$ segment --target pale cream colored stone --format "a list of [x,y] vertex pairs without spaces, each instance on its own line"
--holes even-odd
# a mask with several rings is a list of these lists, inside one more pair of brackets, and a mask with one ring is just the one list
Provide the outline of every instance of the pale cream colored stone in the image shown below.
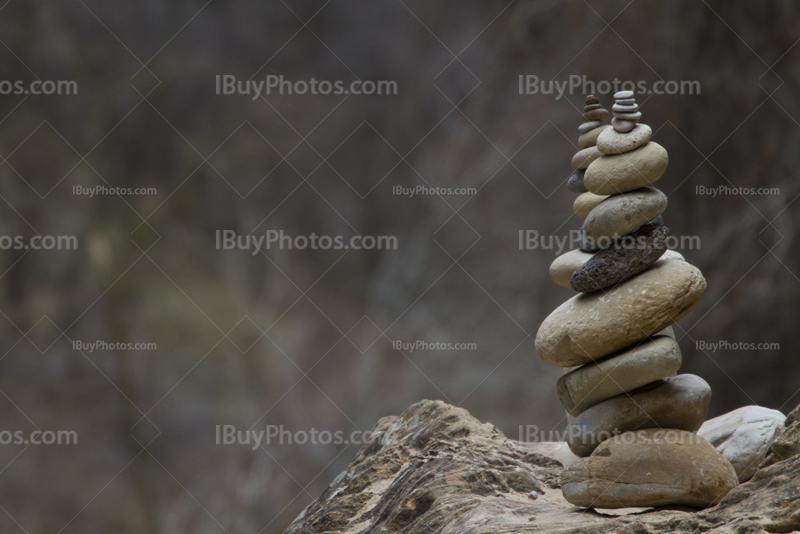
[[586,191],[577,197],[573,205],[573,209],[576,215],[585,218],[597,205],[608,197],[607,195],[596,195]]
[[595,146],[598,136],[604,131],[610,127],[610,125],[603,125],[591,130],[581,135],[578,140],[578,146],[582,149],[590,147]]
[[589,147],[578,152],[573,156],[572,163],[572,168],[575,170],[586,169],[593,162],[604,155],[595,147]]
[[582,265],[592,257],[591,253],[584,252],[578,249],[559,255],[550,266],[549,273],[552,280],[557,284],[563,287],[571,288],[570,282],[570,278],[576,269]]
[[604,155],[625,153],[633,150],[648,142],[652,136],[652,130],[648,125],[640,123],[636,125],[634,129],[629,132],[623,134],[611,128],[604,131],[596,140],[596,146]]
[[[588,166],[584,178],[584,184],[589,191],[599,195],[624,193],[656,182],[666,171],[668,164],[668,153],[660,144],[650,141],[636,149],[622,154],[607,155],[595,160]],[[621,133],[616,132],[619,136],[630,135]]]

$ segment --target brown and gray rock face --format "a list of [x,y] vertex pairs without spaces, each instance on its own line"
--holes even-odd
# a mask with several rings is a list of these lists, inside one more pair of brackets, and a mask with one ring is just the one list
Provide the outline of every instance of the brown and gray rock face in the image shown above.
[[788,459],[800,454],[800,405],[786,417],[785,423],[785,428],[778,432],[770,447],[767,457],[761,467],[765,467]]
[[646,224],[634,232],[615,241],[611,246],[596,253],[576,270],[572,276],[570,282],[571,287],[577,292],[592,292],[611,287],[645,270],[655,263],[667,250],[666,240],[669,235],[669,231],[665,225]]
[[702,275],[696,267],[678,259],[661,259],[649,269],[605,292],[598,292],[577,295],[564,303],[551,313],[540,326],[535,341],[536,351],[546,363],[561,367],[568,367],[585,364],[629,346],[671,325],[687,314],[699,301],[706,284]]
[[735,469],[740,482],[746,481],[754,475],[760,465],[764,460],[778,432],[783,429],[783,425],[786,418],[781,412],[760,406],[746,406],[705,422],[697,433],[705,438],[724,456],[729,460]]
[[[643,187],[626,193],[613,195],[598,204],[587,216],[582,228],[584,237],[601,248],[607,248],[613,240],[630,233],[662,214],[665,210],[668,202],[667,197],[663,192],[651,187]],[[584,177],[584,183],[588,189],[588,170]]]
[[436,401],[422,401],[409,408],[402,416],[383,418],[372,431],[375,440],[364,446],[349,467],[333,481],[328,489],[299,516],[287,530],[287,534],[368,534],[382,532],[409,534],[487,534],[536,533],[647,534],[708,532],[712,534],[790,532],[800,529],[800,455],[759,471],[749,482],[734,488],[721,503],[707,510],[697,511],[685,508],[619,510],[615,515],[577,508],[565,500],[560,489],[562,466],[552,458],[564,454],[563,443],[523,443],[508,439],[490,424],[481,424],[464,410]]
[[704,439],[693,433],[671,429],[647,429],[619,435],[603,443],[590,457],[571,464],[562,474],[563,494],[568,501],[579,506],[603,508],[624,508],[634,506],[653,506],[672,505],[704,508],[717,503],[738,485],[735,471],[729,461]]
[[624,432],[650,428],[669,428],[693,432],[699,429],[706,418],[711,397],[711,389],[703,379],[695,375],[685,374],[654,381],[640,388],[617,396],[602,402],[584,411],[576,417],[569,417],[570,422],[567,429],[567,441],[573,453],[580,457],[588,456],[604,441]]

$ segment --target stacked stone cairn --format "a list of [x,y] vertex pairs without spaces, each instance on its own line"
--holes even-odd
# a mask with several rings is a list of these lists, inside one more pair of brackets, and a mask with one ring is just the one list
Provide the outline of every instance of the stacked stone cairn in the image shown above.
[[579,141],[580,151],[573,157],[569,190],[580,194],[574,205],[574,212],[585,219],[579,234],[581,247],[558,257],[549,270],[554,282],[579,292],[544,320],[535,339],[536,351],[546,363],[566,369],[557,386],[557,393],[568,413],[567,444],[579,460],[569,464],[562,476],[563,494],[568,501],[582,507],[613,508],[678,505],[703,508],[719,502],[738,482],[733,466],[710,443],[696,434],[706,417],[711,395],[710,386],[698,376],[677,373],[681,363],[681,353],[671,326],[694,308],[707,284],[700,271],[676,252],[667,250],[668,231],[661,216],[667,206],[667,196],[651,185],[664,175],[668,162],[667,150],[651,140],[652,128],[638,122],[641,116],[632,91],[616,92],[611,127],[601,125],[608,113],[594,96],[587,97]]

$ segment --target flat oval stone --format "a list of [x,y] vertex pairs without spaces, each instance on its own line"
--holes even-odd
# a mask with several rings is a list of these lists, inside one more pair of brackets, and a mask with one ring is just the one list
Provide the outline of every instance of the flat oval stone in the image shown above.
[[590,121],[582,124],[578,127],[579,133],[582,134],[602,125],[601,121]]
[[578,141],[578,145],[581,149],[596,145],[596,141],[598,137],[601,133],[607,129],[611,128],[611,126],[607,124],[600,126],[580,135]]
[[578,170],[587,168],[591,163],[603,156],[603,154],[596,147],[592,146],[581,150],[574,155],[572,159],[572,166],[573,170]]
[[613,154],[620,154],[629,152],[641,146],[649,141],[652,136],[652,130],[647,124],[638,124],[629,133],[621,134],[612,128],[604,130],[605,135],[599,135],[596,141],[597,148],[606,155]]
[[646,224],[636,231],[615,241],[611,246],[598,252],[588,261],[576,270],[570,279],[571,286],[575,291],[587,293],[615,286],[619,283],[636,275],[653,265],[667,250],[666,240],[669,235],[669,231],[666,226]]
[[623,432],[652,428],[670,428],[693,432],[699,429],[706,418],[711,396],[710,386],[701,378],[695,375],[684,374],[654,381],[644,386],[601,402],[586,410],[576,417],[568,416],[567,442],[574,455],[581,457],[588,456],[604,441]]
[[[640,188],[654,183],[663,175],[667,168],[669,160],[667,152],[662,146],[650,140],[639,147],[621,154],[609,154],[593,162],[587,169],[585,177],[585,183],[588,190],[596,194],[616,194]],[[632,134],[621,134],[614,132],[621,137]]]
[[631,104],[622,104],[618,102],[611,107],[614,112],[627,113],[632,113],[638,111],[639,107],[635,102]]
[[627,99],[619,99],[615,100],[615,103],[618,104],[627,106],[631,105],[636,104],[636,102],[635,98],[631,98]]
[[588,458],[572,462],[564,471],[561,478],[563,497],[576,506],[603,508],[617,508],[663,506],[683,506],[703,508],[719,503],[738,484],[733,466],[704,439],[692,433],[674,429],[647,429],[622,434],[606,441]]
[[551,278],[556,284],[570,289],[570,279],[575,270],[592,257],[592,254],[577,249],[560,255],[554,260],[549,269],[549,273]]
[[611,114],[605,109],[601,107],[584,112],[583,117],[585,121],[604,120]]
[[707,421],[698,429],[698,434],[706,439],[726,458],[730,461],[736,471],[739,482],[745,482],[753,476],[766,457],[778,431],[782,429],[786,418],[780,411],[758,406],[746,406]]
[[576,416],[600,402],[633,390],[659,379],[675,376],[681,365],[681,353],[675,338],[665,335],[645,339],[640,343],[599,360],[580,367],[561,377],[557,383],[557,393],[568,414]]
[[584,184],[584,177],[585,169],[581,169],[574,172],[573,173],[568,180],[567,187],[570,192],[581,194],[587,192],[587,190]]
[[619,100],[630,99],[634,97],[634,92],[629,90],[625,90],[615,93],[613,96],[615,100]]
[[617,131],[621,133],[625,133],[631,131],[636,125],[638,121],[628,121],[619,119],[615,117],[616,118],[612,118],[611,123],[612,127]]
[[637,276],[626,280],[607,292],[597,292],[576,295],[561,305],[548,316],[539,327],[535,340],[536,351],[546,363],[560,367],[569,367],[589,363],[629,346],[675,323],[687,314],[699,301],[707,283],[698,269],[685,261],[671,258],[658,260],[654,265]]
[[614,112],[614,117],[619,120],[628,121],[636,121],[640,120],[642,113],[637,111],[638,112],[626,113],[618,112]]
[[582,194],[578,197],[576,199],[573,205],[574,214],[585,218],[597,205],[608,197],[608,195],[598,195],[588,192]]
[[599,104],[599,100],[593,95],[587,95],[585,102],[588,106],[589,105]]
[[[665,194],[653,187],[644,187],[620,194],[611,196],[596,206],[586,218],[583,227],[583,235],[588,241],[596,243],[601,248],[609,247],[614,239],[628,234],[639,228],[665,211],[668,202]],[[589,174],[584,175],[584,183],[591,192],[595,192],[588,182]]]

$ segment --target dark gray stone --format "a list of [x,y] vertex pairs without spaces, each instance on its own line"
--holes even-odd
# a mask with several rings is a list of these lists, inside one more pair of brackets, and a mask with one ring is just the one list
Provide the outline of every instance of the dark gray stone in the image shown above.
[[581,169],[574,172],[573,173],[568,180],[567,187],[569,191],[578,194],[584,193],[588,191],[584,184],[584,179],[585,169]]
[[583,230],[583,226],[579,230],[579,236],[580,250],[591,253],[595,252],[600,250],[602,248],[593,240],[587,239],[584,235]]
[[[586,293],[596,291],[613,286],[636,275],[653,265],[664,253],[667,249],[666,240],[669,235],[669,229],[663,225],[656,225],[648,223],[634,232],[616,240],[612,246],[598,252],[590,259],[575,271],[571,277],[570,284],[575,291]],[[583,240],[580,247],[583,249]]]

